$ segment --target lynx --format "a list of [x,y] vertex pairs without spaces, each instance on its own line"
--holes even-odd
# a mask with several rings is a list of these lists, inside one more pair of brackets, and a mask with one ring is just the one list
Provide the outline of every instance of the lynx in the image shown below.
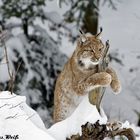
[[54,122],[58,122],[63,120],[65,119],[72,114],[75,109],[79,104],[85,95],[89,93],[89,92],[97,87],[106,87],[110,85],[112,89],[115,93],[119,93],[120,91],[121,86],[116,73],[112,68],[108,67],[105,72],[98,72],[97,69],[99,63],[104,49],[104,45],[99,37],[100,33],[96,35],[95,35],[80,37],[78,40],[77,46],[72,56],[65,65],[62,71],[57,80],[54,95]]

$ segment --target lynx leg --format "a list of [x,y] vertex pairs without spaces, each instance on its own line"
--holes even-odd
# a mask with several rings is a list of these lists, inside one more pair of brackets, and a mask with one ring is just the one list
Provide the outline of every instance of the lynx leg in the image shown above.
[[105,87],[109,86],[112,80],[111,77],[111,75],[105,72],[99,72],[101,73],[97,73],[90,77],[87,81],[87,82],[92,83],[96,86],[100,86]]
[[67,116],[66,116],[64,112],[65,110],[59,106],[58,108],[54,110],[53,118],[54,122],[55,123],[59,122],[65,119],[66,119]]
[[116,73],[113,69],[109,67],[110,68],[107,68],[106,72],[110,74],[112,78],[112,81],[110,85],[112,89],[115,93],[120,93],[121,89],[121,84],[118,78]]
[[66,95],[66,93],[63,93],[63,91],[59,93],[55,93],[58,95],[55,96],[56,100],[55,98],[54,113],[53,115],[54,123],[59,122],[67,118],[71,112],[69,111],[72,111],[72,108],[70,108],[72,103],[71,100],[72,99],[69,99]]
[[111,75],[105,72],[99,72],[101,73],[97,73],[91,76],[81,83],[80,84],[79,82],[77,87],[76,85],[74,90],[78,93],[76,94],[83,95],[92,90],[96,88],[97,87],[101,87],[99,86],[104,87],[105,87],[109,86],[112,80],[111,77]]

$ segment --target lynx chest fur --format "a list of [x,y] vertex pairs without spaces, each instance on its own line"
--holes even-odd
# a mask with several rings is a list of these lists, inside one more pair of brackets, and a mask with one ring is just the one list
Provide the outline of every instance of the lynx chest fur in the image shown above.
[[[104,48],[104,44],[102,42],[98,37],[99,33],[98,35],[94,36],[83,37],[79,38],[76,49],[73,54],[72,56],[65,65],[64,68],[58,78],[56,84],[54,95],[54,122],[57,122],[63,120],[72,114],[75,109],[79,104],[84,96],[89,92],[95,88],[98,87],[106,87],[110,85],[114,92],[119,92],[120,90],[120,83],[118,79],[117,75],[113,69],[111,68],[107,68],[105,72],[98,72],[98,65],[100,62]],[[84,37],[84,41],[82,40]]]

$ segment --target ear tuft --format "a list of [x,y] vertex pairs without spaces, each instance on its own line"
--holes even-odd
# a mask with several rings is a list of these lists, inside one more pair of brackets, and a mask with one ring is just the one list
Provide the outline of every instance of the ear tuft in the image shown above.
[[80,28],[79,30],[80,34],[80,39],[82,44],[83,43],[87,41],[87,37],[86,36]]
[[100,28],[100,32],[95,36],[97,39],[101,39],[101,34],[103,30],[101,26]]

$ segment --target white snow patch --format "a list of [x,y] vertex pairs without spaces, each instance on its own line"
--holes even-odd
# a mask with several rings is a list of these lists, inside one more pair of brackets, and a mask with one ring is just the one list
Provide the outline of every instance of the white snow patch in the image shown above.
[[5,139],[5,135],[10,135],[15,136],[13,135],[18,135],[19,140],[29,140],[27,139],[36,140],[41,139],[54,140],[51,136],[44,131],[45,129],[45,127],[42,121],[37,113],[33,110],[25,103],[26,99],[26,98],[22,96],[18,96],[14,94],[11,95],[11,93],[7,91],[2,91],[4,92],[0,92],[0,136],[3,136]]
[[105,124],[107,122],[107,118],[103,110],[101,112],[102,115],[99,114],[95,106],[94,106],[89,103],[88,96],[85,96],[85,98],[83,100],[71,116],[65,120],[57,123],[53,125],[50,129],[47,130],[47,132],[55,138],[59,140],[65,140],[65,139],[73,134],[77,134],[77,133],[81,134],[81,125],[83,125],[87,123],[87,122],[94,123],[98,120],[99,120],[101,124]]
[[[83,125],[88,122],[93,123],[95,123],[98,119],[100,122],[100,124],[106,124],[107,120],[107,118],[103,110],[101,108],[101,116],[98,112],[95,106],[94,106],[89,103],[88,96],[85,96],[84,98],[72,115],[65,120],[57,123],[47,130],[44,125],[44,124],[37,113],[26,104],[26,99],[24,96],[20,96],[13,94],[12,94],[8,91],[3,91],[1,92],[0,93],[0,136],[10,135],[14,136],[18,135],[19,140],[24,140],[31,139],[36,140],[40,139],[55,140],[64,140],[72,135],[77,133],[81,134],[81,125]],[[126,121],[123,125],[122,123],[122,128],[132,128],[137,136],[137,140],[140,140],[140,128],[134,125],[130,125],[128,121]]]

